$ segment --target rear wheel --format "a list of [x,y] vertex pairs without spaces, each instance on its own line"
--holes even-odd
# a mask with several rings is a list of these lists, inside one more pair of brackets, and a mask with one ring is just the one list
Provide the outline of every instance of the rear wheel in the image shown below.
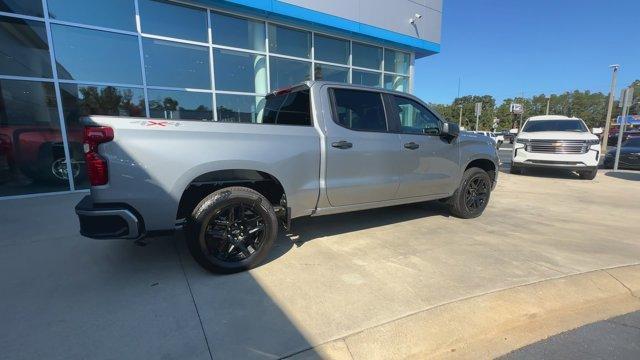
[[201,266],[210,271],[218,273],[232,273],[250,269],[256,266],[266,257],[276,238],[278,227],[277,219],[273,207],[267,199],[259,193],[251,189],[243,187],[229,187],[217,191],[209,195],[198,204],[190,216],[186,228],[186,242],[193,257]]
[[458,217],[467,219],[477,217],[482,214],[488,203],[492,186],[492,181],[489,175],[483,169],[477,168],[469,168],[464,172],[462,181],[460,186],[448,200],[449,207],[452,214]]
[[579,172],[579,175],[581,179],[588,180],[592,180],[596,177],[597,173],[597,171],[595,168],[594,170],[582,171]]

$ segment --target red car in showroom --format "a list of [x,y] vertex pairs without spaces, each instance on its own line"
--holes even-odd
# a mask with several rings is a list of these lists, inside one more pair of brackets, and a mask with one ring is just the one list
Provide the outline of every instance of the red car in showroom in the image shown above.
[[[27,177],[37,182],[64,184],[68,183],[68,173],[62,137],[60,130],[46,125],[42,126],[34,125],[0,126],[0,174],[0,181],[6,181],[18,171]],[[79,180],[84,172],[82,168],[84,164],[82,153],[82,128],[72,128],[67,131],[72,161],[71,168],[74,178]]]

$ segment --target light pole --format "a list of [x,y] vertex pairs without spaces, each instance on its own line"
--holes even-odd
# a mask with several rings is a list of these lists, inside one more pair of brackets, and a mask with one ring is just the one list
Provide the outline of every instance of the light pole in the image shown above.
[[608,104],[608,108],[606,117],[605,122],[605,126],[601,148],[601,154],[606,154],[607,150],[608,140],[610,128],[610,121],[612,114],[613,103],[615,98],[615,90],[617,77],[617,73],[620,67],[621,66],[617,64],[608,66],[612,69],[612,75],[610,92]]
[[462,119],[462,113],[463,107],[462,105],[458,105],[459,109],[459,127],[462,127],[461,123]]
[[547,115],[549,115],[550,103],[550,101],[551,97],[549,96],[548,100],[547,98],[546,114]]

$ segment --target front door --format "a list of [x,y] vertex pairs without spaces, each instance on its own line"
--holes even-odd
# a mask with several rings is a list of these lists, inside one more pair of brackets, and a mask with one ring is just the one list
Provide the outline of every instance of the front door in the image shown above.
[[328,199],[332,206],[343,206],[394,199],[399,185],[400,174],[398,164],[400,140],[398,134],[389,133],[382,94],[378,92],[345,88],[334,88],[329,90],[331,101],[331,109],[324,109],[331,114],[331,120],[325,121],[326,131],[326,172],[325,176]]
[[395,119],[398,123],[398,129],[400,136],[402,176],[397,194],[398,198],[433,195],[446,195],[452,193],[458,185],[456,179],[460,179],[459,148],[457,138],[450,142],[440,137],[440,131],[443,122],[425,106],[410,98],[397,95],[391,95],[392,113],[396,114]]

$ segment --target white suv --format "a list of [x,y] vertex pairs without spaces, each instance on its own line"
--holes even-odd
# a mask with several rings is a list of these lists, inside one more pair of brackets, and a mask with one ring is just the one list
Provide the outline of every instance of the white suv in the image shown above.
[[511,173],[521,173],[524,168],[535,167],[555,168],[566,169],[578,172],[581,178],[590,180],[595,178],[599,161],[600,151],[599,138],[590,132],[583,120],[564,116],[551,115],[535,116],[527,119],[516,139],[512,152],[512,160]]

